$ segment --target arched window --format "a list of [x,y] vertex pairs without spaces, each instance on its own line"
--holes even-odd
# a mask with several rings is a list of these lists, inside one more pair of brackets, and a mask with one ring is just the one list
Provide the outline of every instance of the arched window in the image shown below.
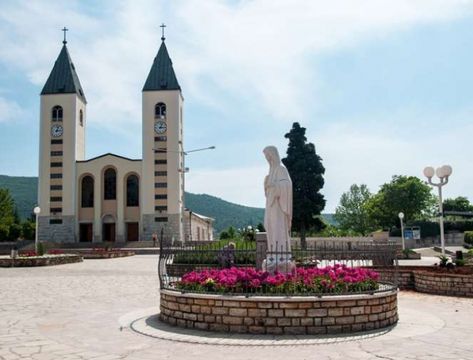
[[114,169],[110,168],[105,171],[104,176],[104,199],[107,200],[115,200],[116,198],[116,172]]
[[79,113],[79,118],[80,126],[83,126],[83,113],[82,108]]
[[87,208],[94,207],[94,179],[90,176],[86,176],[82,178],[81,189],[81,207],[83,208]]
[[54,106],[52,109],[52,121],[62,121],[63,119],[63,108],[60,106]]
[[166,116],[166,106],[164,103],[160,102],[155,105],[155,118],[165,118]]
[[139,206],[139,180],[137,176],[135,175],[129,175],[126,182],[127,186],[127,195],[126,206],[130,207],[134,207]]

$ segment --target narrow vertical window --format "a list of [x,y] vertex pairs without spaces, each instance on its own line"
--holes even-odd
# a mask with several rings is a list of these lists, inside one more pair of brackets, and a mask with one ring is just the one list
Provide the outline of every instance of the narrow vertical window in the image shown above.
[[155,105],[155,118],[165,118],[166,116],[166,106],[164,103],[160,102]]
[[79,113],[79,120],[80,126],[84,127],[83,126],[83,110],[81,109]]
[[90,176],[86,176],[82,179],[81,186],[81,204],[82,208],[87,208],[94,207],[94,179]]
[[139,180],[137,176],[135,175],[131,175],[127,177],[126,185],[127,183],[127,199],[126,206],[130,207],[134,207],[139,206]]
[[62,121],[63,119],[63,108],[60,106],[54,106],[52,109],[52,121]]
[[105,171],[104,176],[104,200],[115,200],[116,198],[116,172],[114,169],[110,168]]

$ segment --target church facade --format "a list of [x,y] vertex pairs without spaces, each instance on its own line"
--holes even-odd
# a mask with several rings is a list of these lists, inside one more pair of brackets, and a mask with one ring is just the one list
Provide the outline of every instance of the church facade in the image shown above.
[[38,204],[41,210],[38,219],[38,240],[63,243],[76,242],[118,242],[151,240],[154,234],[164,234],[168,239],[179,240],[212,240],[212,219],[199,215],[185,209],[184,197],[183,98],[163,36],[161,45],[150,70],[142,91],[142,159],[133,159],[109,153],[90,159],[85,158],[87,114],[87,101],[65,41],[58,57],[40,95],[40,126]]

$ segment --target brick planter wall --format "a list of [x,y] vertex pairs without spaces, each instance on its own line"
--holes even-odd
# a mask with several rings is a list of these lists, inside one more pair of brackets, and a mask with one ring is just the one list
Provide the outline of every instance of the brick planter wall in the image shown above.
[[473,275],[468,275],[423,271],[414,271],[415,289],[420,292],[432,294],[443,295],[456,296],[473,297]]
[[82,253],[83,258],[86,259],[105,259],[123,257],[133,256],[136,254],[132,251],[120,250],[116,251],[104,251],[92,252],[88,253],[86,252]]
[[230,296],[184,293],[166,290],[161,290],[160,319],[164,322],[181,327],[223,332],[262,334],[326,334],[349,333],[383,328],[394,324],[398,321],[397,306],[397,290],[371,295],[329,296],[320,298],[308,297],[259,297]]
[[63,255],[59,255],[39,257],[19,257],[14,260],[9,257],[0,258],[0,267],[24,267],[45,266],[66,264],[71,263],[82,262],[83,260],[82,256],[78,255],[68,254]]

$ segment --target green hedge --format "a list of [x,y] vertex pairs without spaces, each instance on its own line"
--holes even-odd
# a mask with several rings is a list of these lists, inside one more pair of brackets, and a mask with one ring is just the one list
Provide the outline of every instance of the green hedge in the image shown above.
[[466,231],[464,234],[464,239],[465,243],[467,243],[471,245],[473,245],[473,231]]

